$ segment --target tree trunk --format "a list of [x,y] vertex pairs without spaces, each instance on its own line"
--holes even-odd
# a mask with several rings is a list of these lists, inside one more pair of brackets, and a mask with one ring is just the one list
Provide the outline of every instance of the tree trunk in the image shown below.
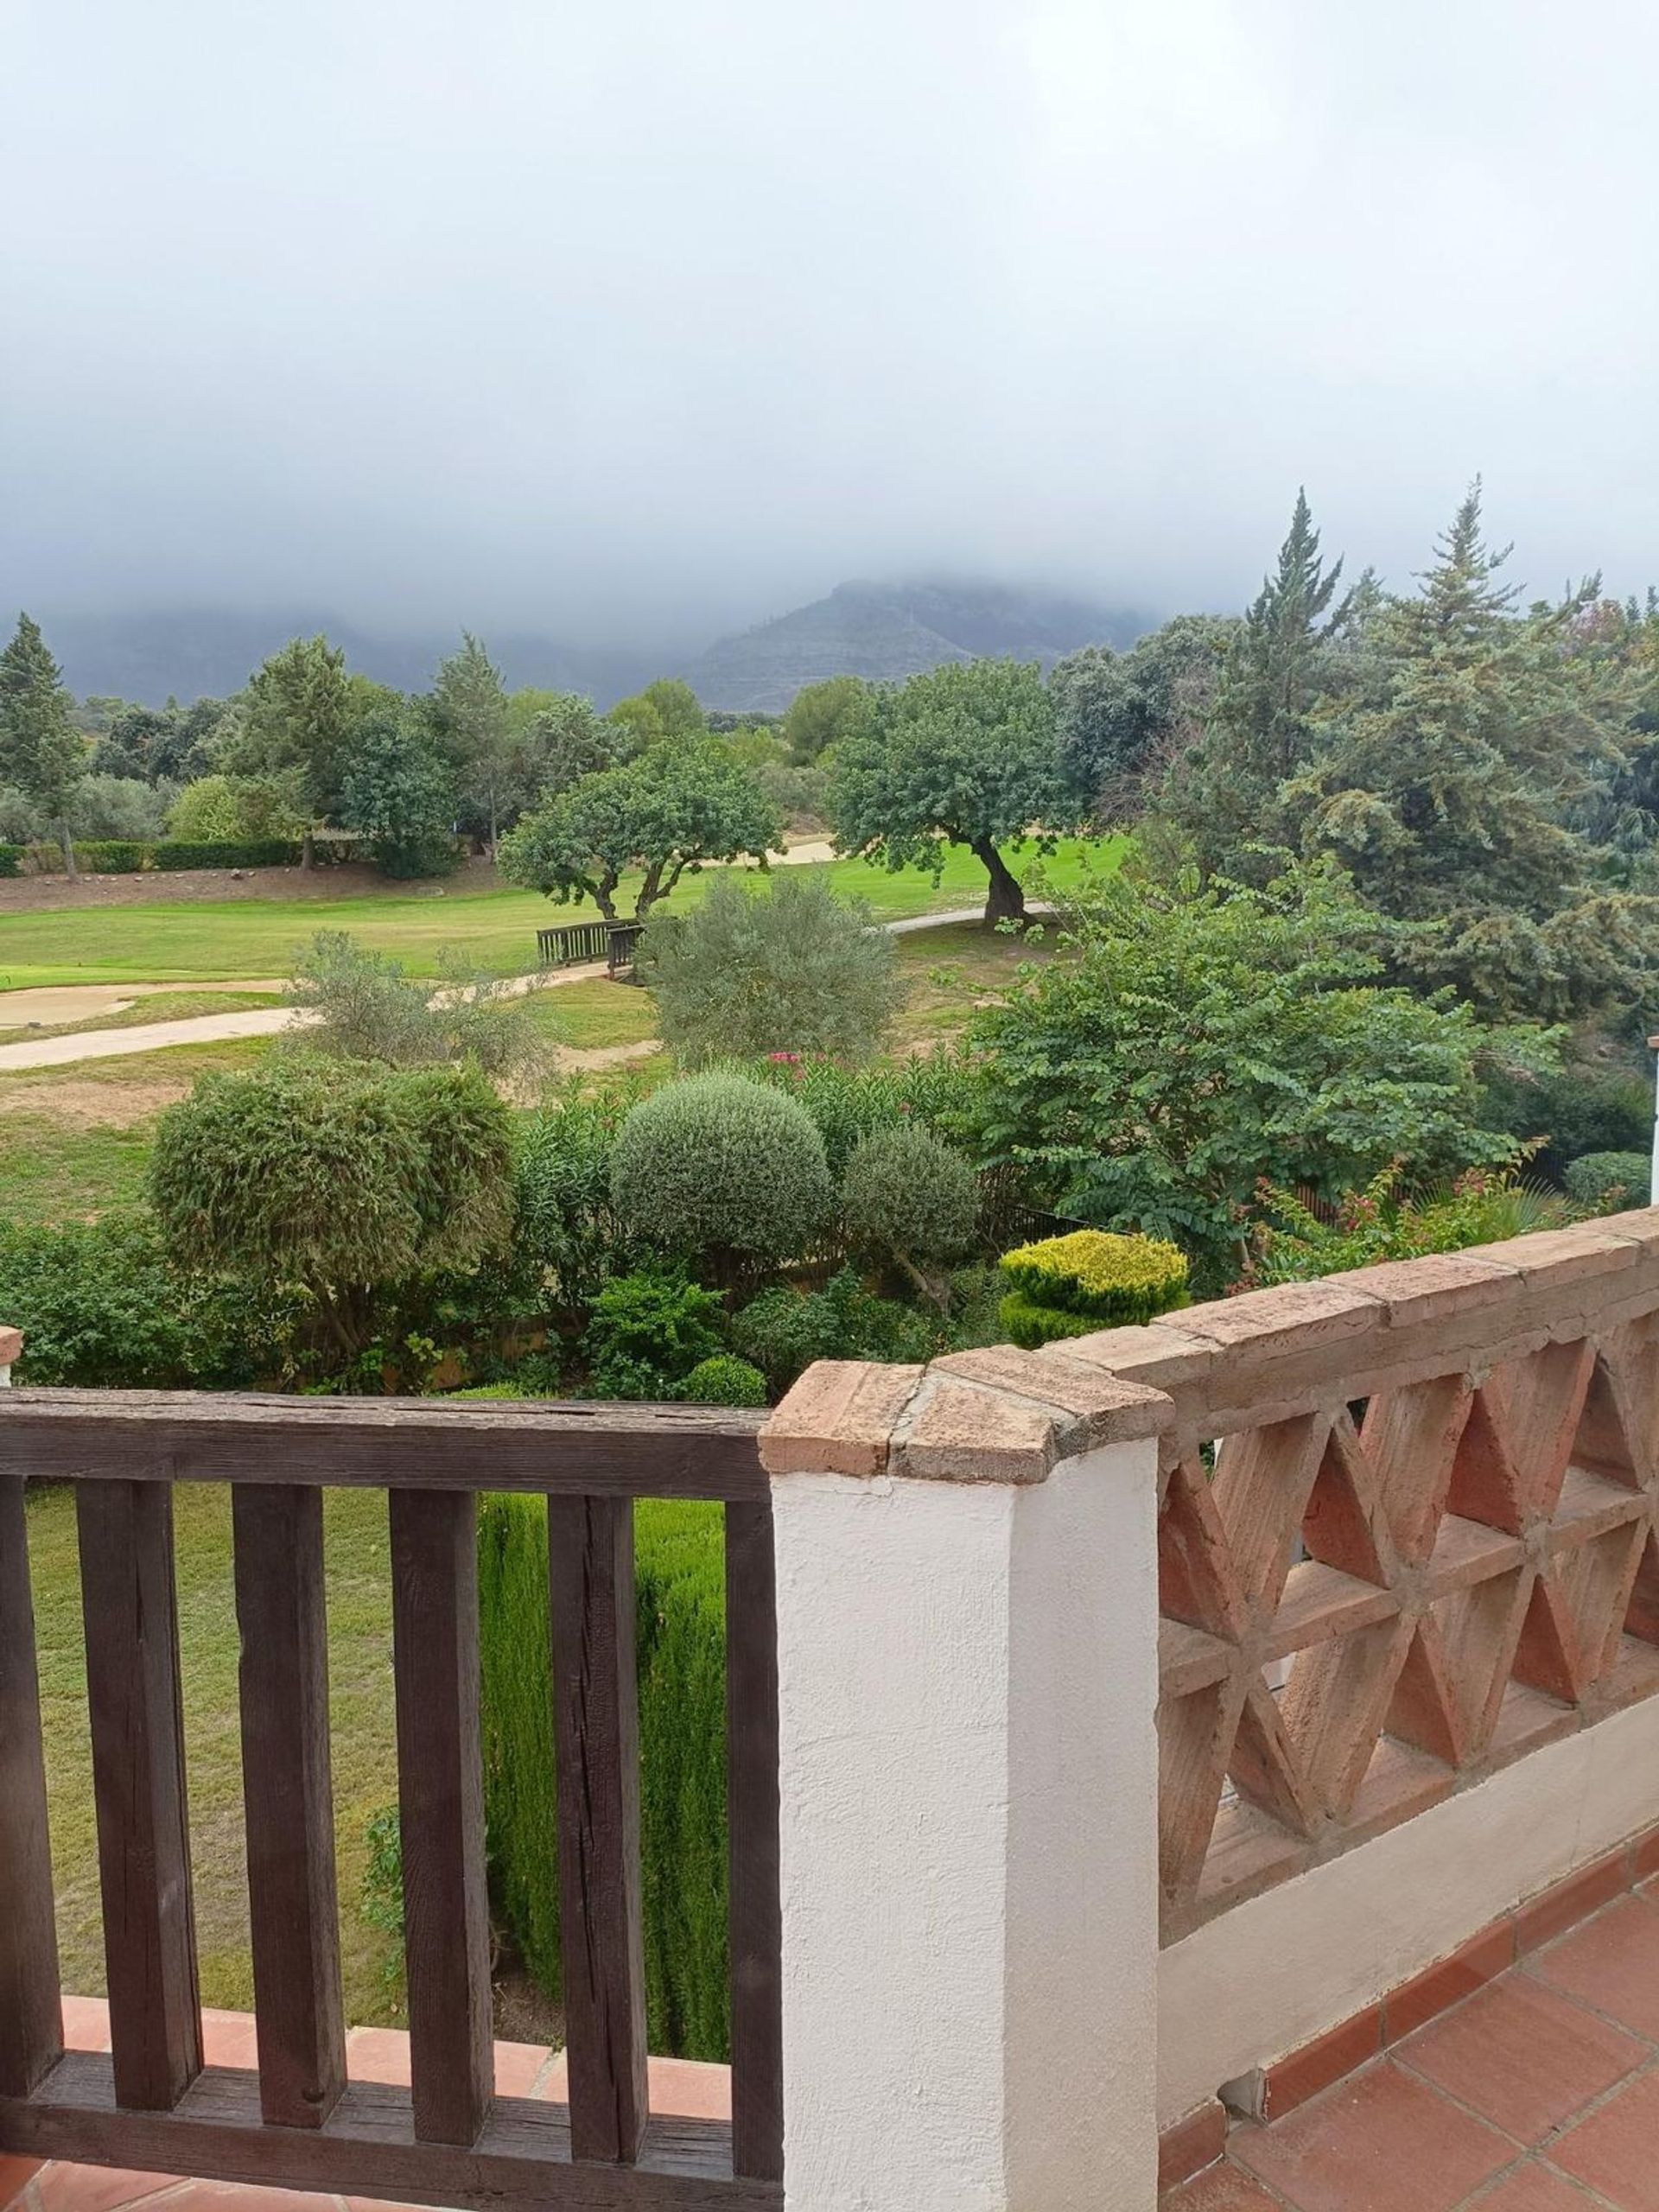
[[302,857],[301,865],[302,872],[310,873],[314,865],[314,836],[312,827],[308,824],[302,831]]
[[79,881],[79,874],[74,855],[73,838],[67,818],[60,823],[60,839],[67,879],[72,881]]
[[990,879],[984,918],[988,926],[1007,920],[1024,921],[1026,915],[1025,898],[1021,887],[1006,866],[990,837],[971,841],[971,850],[986,868]]

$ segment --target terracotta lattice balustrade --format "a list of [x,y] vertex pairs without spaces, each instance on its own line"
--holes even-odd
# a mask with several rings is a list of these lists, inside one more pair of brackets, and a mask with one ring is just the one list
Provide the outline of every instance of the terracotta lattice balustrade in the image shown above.
[[1160,1596],[1160,1842],[1166,1939],[1434,1803],[1473,1778],[1659,1688],[1659,1219],[1644,1212],[1576,1230],[1246,1296],[1064,1348],[1170,1394],[1178,1416],[1162,1441],[1159,1546]]

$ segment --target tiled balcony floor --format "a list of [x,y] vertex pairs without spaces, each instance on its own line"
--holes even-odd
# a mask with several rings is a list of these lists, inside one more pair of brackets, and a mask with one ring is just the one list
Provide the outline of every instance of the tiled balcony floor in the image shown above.
[[1236,2125],[1223,2163],[1165,2196],[1161,2212],[1659,2212],[1659,1879],[1610,1905],[1390,2050],[1388,2055],[1268,2126]]
[[[54,2163],[43,2166],[0,2155],[0,2212],[119,2212],[119,2208],[142,2204],[147,2212],[395,2212],[366,2200]],[[659,2114],[725,2120],[730,2118],[730,2075],[726,2067],[654,2058],[650,2063],[651,2108]],[[566,2096],[564,2057],[543,2047],[499,2042],[495,2045],[497,2093],[563,2102]],[[347,2071],[353,2079],[407,2086],[409,2079],[409,2037],[400,2031],[359,2028],[347,2037]],[[208,2012],[204,2014],[206,2055],[209,2064],[243,2067],[257,2063],[253,2021],[244,2014]],[[68,1998],[64,2004],[66,2039],[71,2050],[108,2050],[108,2011],[102,2000]]]

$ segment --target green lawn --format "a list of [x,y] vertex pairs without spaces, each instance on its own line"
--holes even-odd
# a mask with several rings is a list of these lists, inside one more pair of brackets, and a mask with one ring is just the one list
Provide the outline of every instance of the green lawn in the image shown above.
[[[442,951],[456,947],[482,971],[506,975],[533,968],[537,928],[592,917],[587,905],[557,907],[536,893],[501,891],[465,895],[434,893],[306,900],[196,902],[0,914],[0,991],[45,984],[263,978],[286,973],[294,953],[318,928],[345,930],[366,944],[398,954],[412,973],[435,974]],[[822,865],[838,892],[863,898],[883,920],[974,905],[985,896],[985,872],[964,849],[951,847],[938,886],[916,869],[893,874],[852,859]],[[1127,841],[1069,842],[1046,867],[1058,884],[1074,881],[1091,856],[1096,865],[1115,866]],[[674,899],[681,905],[702,896],[713,873],[685,877]],[[1027,874],[1034,861],[1012,855],[1016,868]]]
[[0,1220],[48,1223],[86,1217],[140,1199],[157,1115],[187,1091],[201,1073],[253,1065],[270,1047],[267,1039],[175,1047],[122,1058],[0,1076]]
[[[228,1491],[223,1486],[181,1483],[175,1490],[177,1574],[192,1848],[202,1995],[207,2005],[251,2010],[238,1696],[238,1637],[232,1593]],[[368,1818],[396,1796],[387,1523],[384,1493],[336,1490],[325,1494],[332,1727],[344,1981],[347,2019],[356,2024],[391,2024],[402,2018],[398,1990],[388,1976],[394,1947],[365,1923],[359,1908]],[[77,1994],[103,1994],[105,1981],[73,1497],[67,1485],[30,1492],[29,1529],[38,1637],[63,1986]]]

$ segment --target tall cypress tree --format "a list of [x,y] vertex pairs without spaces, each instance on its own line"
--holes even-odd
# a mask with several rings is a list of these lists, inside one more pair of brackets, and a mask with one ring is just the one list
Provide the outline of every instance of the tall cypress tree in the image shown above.
[[465,801],[486,821],[492,854],[498,842],[508,774],[510,722],[507,700],[499,671],[478,638],[463,631],[461,649],[441,663],[432,697],[432,715],[439,737],[454,766]]
[[71,696],[62,682],[60,669],[47,646],[39,626],[26,613],[20,613],[14,637],[0,654],[0,779],[19,787],[57,829],[68,876],[78,877],[67,815],[74,791],[87,766],[87,747],[73,723]]

